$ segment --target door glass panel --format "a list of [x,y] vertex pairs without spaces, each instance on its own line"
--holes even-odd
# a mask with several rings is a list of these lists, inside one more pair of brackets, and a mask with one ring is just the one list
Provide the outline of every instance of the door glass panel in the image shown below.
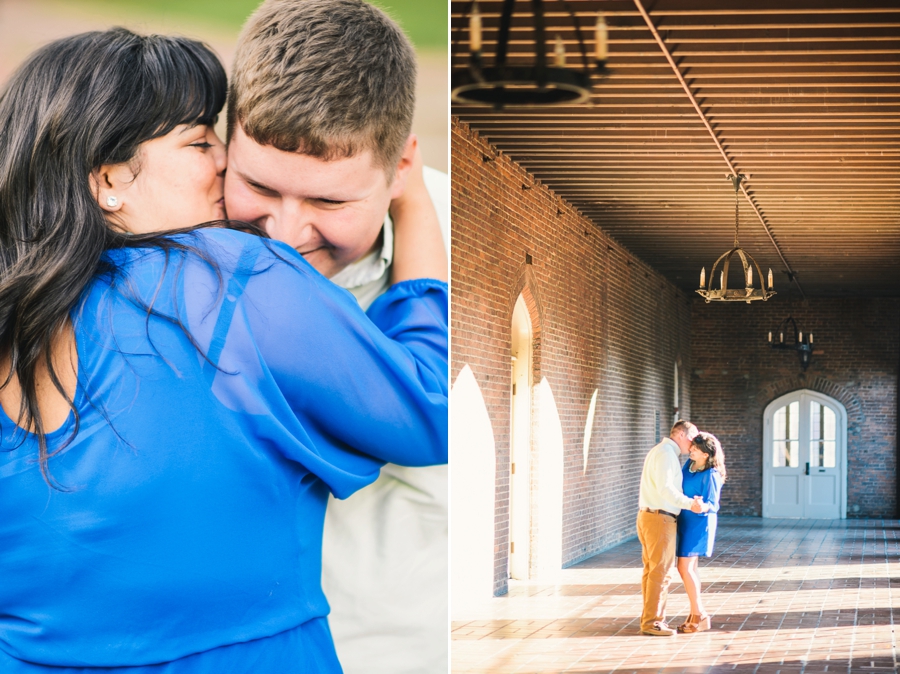
[[836,424],[836,417],[834,411],[828,407],[813,400],[810,404],[810,464],[814,467],[835,468]]
[[799,401],[795,401],[777,410],[773,419],[773,467],[799,467]]

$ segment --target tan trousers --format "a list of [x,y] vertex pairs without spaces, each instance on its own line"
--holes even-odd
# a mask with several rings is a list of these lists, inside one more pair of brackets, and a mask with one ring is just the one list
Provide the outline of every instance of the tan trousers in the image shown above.
[[668,515],[639,511],[637,521],[638,537],[642,547],[643,566],[642,585],[643,608],[641,619],[641,630],[653,628],[653,623],[657,621],[666,622],[666,606],[670,573],[675,561],[677,525],[675,519]]

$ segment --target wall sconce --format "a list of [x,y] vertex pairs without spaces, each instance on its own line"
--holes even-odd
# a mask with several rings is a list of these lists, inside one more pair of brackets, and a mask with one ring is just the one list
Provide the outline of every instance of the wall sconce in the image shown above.
[[[781,322],[775,333],[778,339],[773,339],[773,331],[768,332],[768,342],[773,349],[784,350],[793,350],[798,352],[802,370],[806,371],[811,362],[814,338],[812,333],[805,333],[801,330],[793,317],[789,316]],[[786,332],[788,336],[788,341],[784,341]]]

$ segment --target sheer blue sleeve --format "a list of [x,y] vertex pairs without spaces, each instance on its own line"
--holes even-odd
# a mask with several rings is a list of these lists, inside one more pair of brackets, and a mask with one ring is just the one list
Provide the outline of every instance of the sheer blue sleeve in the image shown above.
[[445,284],[431,279],[417,279],[395,284],[384,294],[377,298],[369,308],[367,314],[374,324],[380,328],[386,336],[402,344],[415,356],[418,366],[431,372],[443,385],[446,394],[448,378],[447,346],[448,336],[448,304]]
[[712,469],[705,472],[708,477],[705,484],[706,492],[703,496],[704,501],[710,504],[710,509],[707,513],[717,513],[720,506],[720,495],[722,483],[721,474],[717,471]]
[[414,466],[447,463],[447,342],[447,285],[439,281],[419,280],[396,284],[364,314],[351,294],[319,275],[294,250],[282,244],[221,231],[215,237],[237,237],[244,245],[230,275],[223,267],[222,293],[211,292],[217,282],[205,264],[190,265],[185,277],[185,300],[192,330],[210,362],[204,365],[214,395],[222,404],[247,416],[248,430],[263,442],[274,442],[286,457],[298,462],[326,482],[333,493],[342,498],[375,479],[383,462]]

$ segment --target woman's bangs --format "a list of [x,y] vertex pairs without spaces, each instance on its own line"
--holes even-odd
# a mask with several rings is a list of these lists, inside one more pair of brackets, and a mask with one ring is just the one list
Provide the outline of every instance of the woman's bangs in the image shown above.
[[153,45],[145,56],[147,69],[151,72],[150,79],[156,105],[152,106],[158,113],[152,138],[165,135],[178,125],[214,125],[218,115],[224,106],[227,82],[224,70],[217,57],[206,47],[198,43],[176,38],[160,38],[160,44]]

